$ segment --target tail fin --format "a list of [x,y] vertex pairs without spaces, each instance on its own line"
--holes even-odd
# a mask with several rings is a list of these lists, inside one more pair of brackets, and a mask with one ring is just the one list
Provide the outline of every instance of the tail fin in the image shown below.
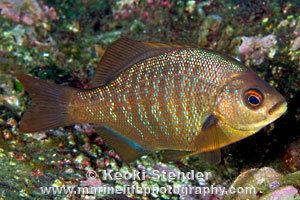
[[71,119],[70,114],[68,114],[68,103],[75,90],[67,87],[58,85],[23,74],[17,76],[18,80],[21,82],[32,99],[32,104],[30,108],[26,111],[22,118],[19,128],[21,132],[33,132],[45,130],[51,128],[56,128],[62,126],[70,125],[73,123]]

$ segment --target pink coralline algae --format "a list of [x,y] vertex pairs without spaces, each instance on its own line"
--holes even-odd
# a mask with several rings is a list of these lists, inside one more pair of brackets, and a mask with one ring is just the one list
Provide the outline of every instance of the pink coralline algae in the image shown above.
[[0,2],[0,14],[5,17],[17,23],[22,23],[28,25],[34,25],[39,22],[45,22],[49,20],[57,20],[58,16],[54,8],[50,7],[47,6],[42,3],[35,0],[29,0],[25,1],[21,0],[5,0]]
[[[98,187],[103,186],[103,184],[101,180],[102,179],[100,179],[96,177],[94,178],[90,177],[85,180],[82,180],[80,183],[81,186],[86,187]],[[92,172],[95,173],[97,172]]]
[[143,8],[142,9],[140,5],[142,4],[141,1],[137,0],[128,0],[124,1],[120,1],[117,5],[118,5],[114,10],[114,17],[116,20],[123,19],[127,19],[130,17],[134,17],[139,19],[146,20],[150,17],[150,12],[153,8],[153,10],[157,10],[159,8],[165,8],[170,9],[174,4],[169,0],[161,0],[157,1],[151,0],[147,0],[146,7]]
[[287,199],[285,200],[292,199],[297,199],[296,195],[297,197],[298,192],[296,188],[292,186],[287,186],[279,188],[278,189],[268,194],[261,197],[260,199],[263,200],[282,200]]
[[239,51],[240,55],[243,60],[250,60],[254,65],[258,65],[262,63],[265,59],[266,56],[272,58],[276,52],[276,47],[277,41],[275,35],[270,34],[264,37],[242,37],[242,43],[240,47],[239,46]]

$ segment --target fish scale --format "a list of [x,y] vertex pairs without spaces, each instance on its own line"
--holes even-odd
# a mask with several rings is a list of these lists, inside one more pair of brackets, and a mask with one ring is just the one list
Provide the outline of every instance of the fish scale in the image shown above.
[[[150,141],[161,149],[166,149],[171,147],[182,148],[188,146],[192,149],[194,140],[197,134],[201,132],[201,126],[206,115],[211,112],[215,103],[216,96],[228,77],[230,73],[246,70],[246,69],[228,62],[221,60],[221,57],[208,51],[191,48],[171,51],[168,51],[159,56],[148,58],[125,71],[115,80],[101,89],[97,88],[95,90],[80,92],[75,100],[81,99],[79,104],[89,108],[80,121],[98,124],[105,124],[113,128],[117,131],[132,139],[141,138],[141,145],[148,146]],[[94,96],[89,98],[94,99],[91,104],[86,104],[86,98],[91,92]],[[170,136],[174,139],[170,144]]]

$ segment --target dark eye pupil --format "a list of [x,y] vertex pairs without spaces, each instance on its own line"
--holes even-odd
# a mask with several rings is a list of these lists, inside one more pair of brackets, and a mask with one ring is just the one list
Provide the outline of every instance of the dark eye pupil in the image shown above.
[[248,101],[248,102],[253,105],[257,105],[261,102],[260,101],[256,96],[251,96],[253,95],[249,96]]

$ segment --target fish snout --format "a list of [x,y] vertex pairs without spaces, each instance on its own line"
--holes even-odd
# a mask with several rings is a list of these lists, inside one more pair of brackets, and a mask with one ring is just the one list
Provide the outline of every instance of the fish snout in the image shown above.
[[282,100],[278,102],[271,107],[268,112],[269,115],[272,116],[278,117],[285,113],[287,109],[287,102],[284,100]]

